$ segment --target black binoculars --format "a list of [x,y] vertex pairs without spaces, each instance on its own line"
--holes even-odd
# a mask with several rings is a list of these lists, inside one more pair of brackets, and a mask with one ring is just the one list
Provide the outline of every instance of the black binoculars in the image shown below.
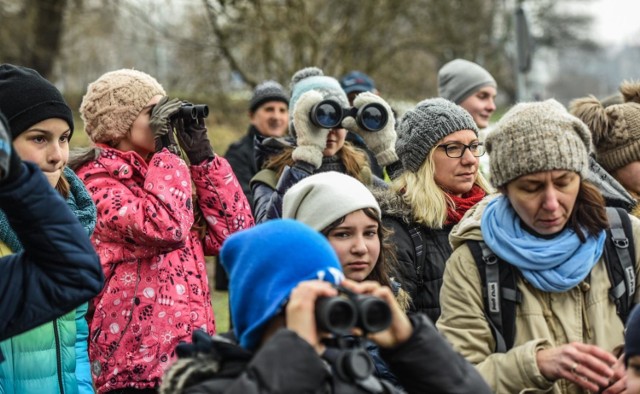
[[339,335],[351,334],[351,328],[358,327],[365,333],[374,333],[384,330],[390,326],[391,322],[391,310],[387,303],[381,299],[373,296],[357,294],[350,291],[342,287],[337,287],[341,294],[335,297],[322,297],[317,300],[315,306],[315,310],[316,324],[319,330]]
[[315,104],[310,111],[309,118],[312,124],[318,127],[329,129],[340,127],[343,119],[349,116],[354,117],[358,126],[365,131],[376,132],[384,128],[388,121],[389,116],[385,107],[379,103],[370,103],[358,108],[353,107],[349,108],[343,108],[338,101],[330,99],[326,99]]
[[209,113],[209,107],[205,104],[194,104],[187,102],[183,102],[177,114],[177,116],[185,120],[195,120],[200,118],[204,118],[208,117]]

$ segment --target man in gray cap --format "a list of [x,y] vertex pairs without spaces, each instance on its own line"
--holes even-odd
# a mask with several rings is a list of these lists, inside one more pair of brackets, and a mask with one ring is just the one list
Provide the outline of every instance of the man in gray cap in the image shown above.
[[447,63],[441,67],[438,73],[438,92],[439,96],[454,102],[468,111],[472,116],[477,125],[481,129],[486,128],[489,123],[489,118],[496,109],[494,101],[497,91],[497,85],[495,80],[489,72],[476,63],[461,59],[456,59]]
[[278,82],[268,80],[256,86],[249,104],[250,125],[247,133],[244,137],[230,145],[226,153],[225,157],[231,166],[249,202],[253,206],[253,200],[249,183],[258,170],[254,154],[254,140],[257,135],[268,137],[281,137],[287,133],[289,116],[288,106],[289,96]]

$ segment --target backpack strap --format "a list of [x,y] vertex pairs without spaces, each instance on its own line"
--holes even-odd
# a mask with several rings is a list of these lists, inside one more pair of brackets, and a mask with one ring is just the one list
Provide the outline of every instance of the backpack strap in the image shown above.
[[272,170],[268,169],[262,169],[249,181],[252,188],[254,183],[259,182],[263,183],[269,186],[273,189],[277,189],[278,178],[276,172]]
[[610,226],[607,232],[607,236],[604,253],[607,272],[611,283],[611,287],[609,291],[609,297],[615,303],[618,315],[624,323],[625,322],[632,307],[636,287],[635,258],[635,250],[631,222],[627,212],[620,208],[607,207],[606,210],[608,219]]
[[500,353],[508,351],[513,345],[515,337],[515,321],[517,304],[522,301],[522,295],[517,287],[517,272],[514,267],[498,258],[483,241],[466,241],[468,245],[476,263],[483,285],[482,289],[485,315],[489,324],[496,343],[494,351]]

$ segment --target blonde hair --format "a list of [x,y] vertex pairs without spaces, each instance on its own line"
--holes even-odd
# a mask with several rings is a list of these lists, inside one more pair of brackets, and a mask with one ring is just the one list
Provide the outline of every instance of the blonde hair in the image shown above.
[[[441,229],[446,221],[449,208],[456,209],[455,204],[449,196],[435,181],[435,175],[436,171],[433,156],[438,146],[434,146],[429,153],[427,158],[416,172],[405,170],[398,178],[394,180],[391,187],[393,191],[401,196],[404,202],[411,206],[413,219],[418,223],[430,228],[437,229]],[[488,194],[493,190],[478,168],[476,180],[474,184],[478,186]]]

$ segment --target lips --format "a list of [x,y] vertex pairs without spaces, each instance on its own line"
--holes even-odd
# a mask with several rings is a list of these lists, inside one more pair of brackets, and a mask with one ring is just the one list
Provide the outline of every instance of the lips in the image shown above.
[[353,270],[358,270],[367,269],[369,266],[369,264],[365,262],[353,262],[347,264],[347,267]]

